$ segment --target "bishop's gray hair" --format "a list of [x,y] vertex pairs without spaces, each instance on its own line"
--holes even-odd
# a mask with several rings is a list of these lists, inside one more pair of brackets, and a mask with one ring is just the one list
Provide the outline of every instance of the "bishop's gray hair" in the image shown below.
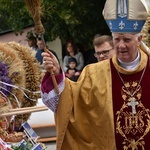
[[[143,35],[140,33],[137,33],[132,35],[135,35],[136,40],[138,40],[139,37]],[[112,37],[114,37],[114,33],[112,33]],[[121,34],[122,34],[122,33],[121,32]]]

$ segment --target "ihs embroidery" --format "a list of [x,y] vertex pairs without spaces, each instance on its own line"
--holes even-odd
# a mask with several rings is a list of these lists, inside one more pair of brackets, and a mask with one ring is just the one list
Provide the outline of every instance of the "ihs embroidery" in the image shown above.
[[[141,101],[142,91],[141,87],[138,83],[140,82],[125,82],[124,86],[122,86],[121,93],[123,100],[123,104],[120,110],[116,112],[117,117],[116,124],[116,133],[121,135],[124,139],[123,144],[122,142],[123,148],[123,150],[127,150],[131,149],[134,150],[138,150],[138,148],[142,148],[142,150],[145,150],[144,146],[145,144],[144,138],[148,133],[150,130],[150,110],[145,108]],[[131,98],[131,94],[133,95]],[[134,96],[133,94],[134,92]]]

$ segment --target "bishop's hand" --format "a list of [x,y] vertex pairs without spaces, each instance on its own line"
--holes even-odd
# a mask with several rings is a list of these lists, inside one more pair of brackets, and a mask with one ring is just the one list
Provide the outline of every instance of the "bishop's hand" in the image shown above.
[[46,71],[50,72],[51,68],[52,69],[55,75],[61,74],[60,73],[60,66],[58,61],[56,57],[50,52],[44,52],[42,53],[43,61],[43,66],[46,70]]

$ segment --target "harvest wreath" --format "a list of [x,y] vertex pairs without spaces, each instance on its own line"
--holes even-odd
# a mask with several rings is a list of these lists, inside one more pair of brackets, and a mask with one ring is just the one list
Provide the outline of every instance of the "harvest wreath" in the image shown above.
[[[0,43],[0,114],[6,112],[10,109],[19,108],[30,107],[35,106],[39,97],[39,88],[40,84],[41,76],[40,66],[36,59],[32,54],[31,52],[32,50],[28,47],[15,42],[9,42],[7,43]],[[30,115],[30,113],[26,114],[14,115],[13,116],[5,117],[0,116],[0,138],[7,142],[16,142],[20,141],[23,137],[23,134],[18,132],[23,122],[25,122],[29,119]]]

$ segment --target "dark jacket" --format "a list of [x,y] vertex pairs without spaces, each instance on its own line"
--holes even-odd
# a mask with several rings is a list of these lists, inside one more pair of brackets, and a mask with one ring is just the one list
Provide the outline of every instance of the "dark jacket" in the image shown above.
[[[35,56],[36,58],[40,63],[41,65],[43,62],[43,58],[41,54],[45,51],[43,50],[37,49],[37,52]],[[52,50],[48,49],[52,54],[53,52],[53,56],[54,54],[58,61],[59,61],[58,57],[56,53],[57,52],[55,52]]]

